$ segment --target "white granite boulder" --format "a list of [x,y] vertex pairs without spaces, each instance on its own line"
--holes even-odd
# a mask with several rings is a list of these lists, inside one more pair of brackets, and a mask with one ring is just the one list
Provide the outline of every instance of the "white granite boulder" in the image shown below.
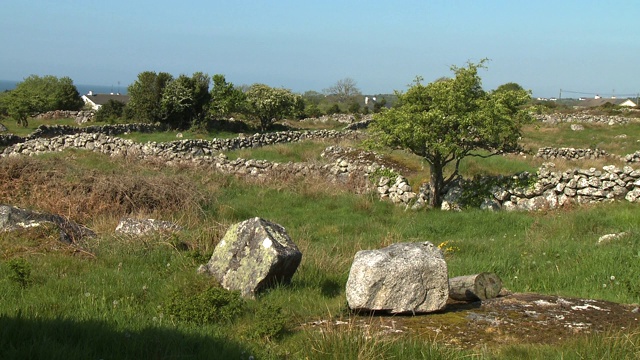
[[449,295],[447,266],[442,252],[430,242],[421,243],[398,243],[382,249],[358,251],[355,256],[349,275],[346,287],[346,296],[349,307],[353,310],[378,311],[385,311],[389,313],[421,313],[437,311],[445,307]]

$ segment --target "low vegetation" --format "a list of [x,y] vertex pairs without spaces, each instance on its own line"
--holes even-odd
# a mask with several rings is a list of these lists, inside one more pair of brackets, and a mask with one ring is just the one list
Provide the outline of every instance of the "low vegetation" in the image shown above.
[[[640,286],[635,278],[640,250],[638,217],[640,210],[634,204],[618,203],[530,214],[474,211],[454,212],[406,212],[371,196],[355,195],[339,185],[329,187],[318,179],[285,179],[254,183],[200,169],[167,167],[157,163],[133,163],[92,153],[75,151],[32,158],[10,158],[0,162],[0,192],[7,203],[61,214],[94,228],[100,235],[84,244],[82,253],[59,243],[49,229],[0,234],[0,325],[0,347],[4,358],[44,357],[51,358],[77,358],[113,356],[117,358],[174,357],[209,358],[213,355],[231,358],[289,358],[293,359],[384,358],[579,358],[593,354],[615,354],[629,359],[640,353],[636,333],[595,335],[558,346],[528,345],[465,350],[443,346],[436,337],[410,334],[364,337],[362,327],[325,325],[310,327],[303,324],[321,320],[352,321],[344,300],[344,286],[353,256],[358,249],[377,248],[401,241],[431,241],[446,248],[451,277],[483,270],[499,274],[508,290],[593,298],[626,303],[639,302]],[[218,287],[211,279],[195,274],[197,266],[206,261],[230,224],[258,215],[283,225],[305,255],[291,285],[277,288],[245,302]],[[122,216],[152,217],[175,221],[186,228],[180,234],[137,239],[114,235],[113,230]],[[317,160],[317,153],[325,144],[283,144],[238,155],[249,157],[272,151],[280,161]],[[626,231],[631,235],[605,247],[594,246],[599,235]],[[475,171],[495,166],[476,159]],[[411,164],[419,158],[394,156]],[[497,157],[501,162],[511,163],[508,157]]]

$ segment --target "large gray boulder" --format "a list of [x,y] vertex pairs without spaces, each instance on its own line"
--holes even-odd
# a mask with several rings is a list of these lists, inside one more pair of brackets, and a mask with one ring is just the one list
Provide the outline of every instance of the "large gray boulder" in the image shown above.
[[257,217],[231,226],[223,238],[216,247],[209,262],[198,269],[198,273],[208,273],[214,276],[225,289],[233,291],[238,289],[243,297],[253,298],[258,292],[278,283],[289,283],[301,261],[302,255],[282,226]]
[[86,237],[92,237],[96,234],[91,230],[85,227],[67,219],[59,215],[54,214],[42,213],[30,210],[7,205],[0,205],[0,231],[13,231],[46,225],[47,224],[52,224],[58,228],[60,232],[60,241],[69,244],[74,243]]
[[445,307],[449,295],[447,266],[442,252],[430,242],[421,243],[400,243],[378,250],[366,250],[357,252],[351,267],[346,287],[346,296],[349,307],[354,310],[379,311],[385,311],[389,313],[420,313],[438,311]]

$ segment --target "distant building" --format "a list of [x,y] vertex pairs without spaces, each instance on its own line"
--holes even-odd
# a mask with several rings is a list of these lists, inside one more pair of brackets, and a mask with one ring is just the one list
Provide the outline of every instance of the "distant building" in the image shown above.
[[122,95],[118,93],[102,94],[95,94],[90,90],[89,93],[82,96],[82,100],[93,109],[96,110],[100,109],[101,106],[105,104],[110,100],[115,100],[127,104],[129,100],[129,95]]
[[580,105],[584,107],[598,107],[604,105],[608,103],[614,105],[628,107],[635,107],[637,106],[636,102],[635,102],[630,99],[619,99],[614,97],[612,98],[603,98],[599,96],[594,97],[596,98],[583,100]]

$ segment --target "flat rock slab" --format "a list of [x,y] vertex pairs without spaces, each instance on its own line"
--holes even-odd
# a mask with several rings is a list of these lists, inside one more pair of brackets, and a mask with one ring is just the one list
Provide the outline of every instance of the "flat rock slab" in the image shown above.
[[458,348],[472,349],[493,348],[518,344],[539,344],[554,345],[583,336],[614,331],[637,332],[640,328],[640,309],[637,305],[623,304],[597,300],[563,297],[530,293],[514,293],[495,298],[471,303],[450,301],[442,311],[418,316],[361,316],[353,315],[350,319],[332,320],[320,320],[302,326],[317,326],[330,323],[334,326],[361,327],[367,334],[390,336],[397,334],[415,336]]

